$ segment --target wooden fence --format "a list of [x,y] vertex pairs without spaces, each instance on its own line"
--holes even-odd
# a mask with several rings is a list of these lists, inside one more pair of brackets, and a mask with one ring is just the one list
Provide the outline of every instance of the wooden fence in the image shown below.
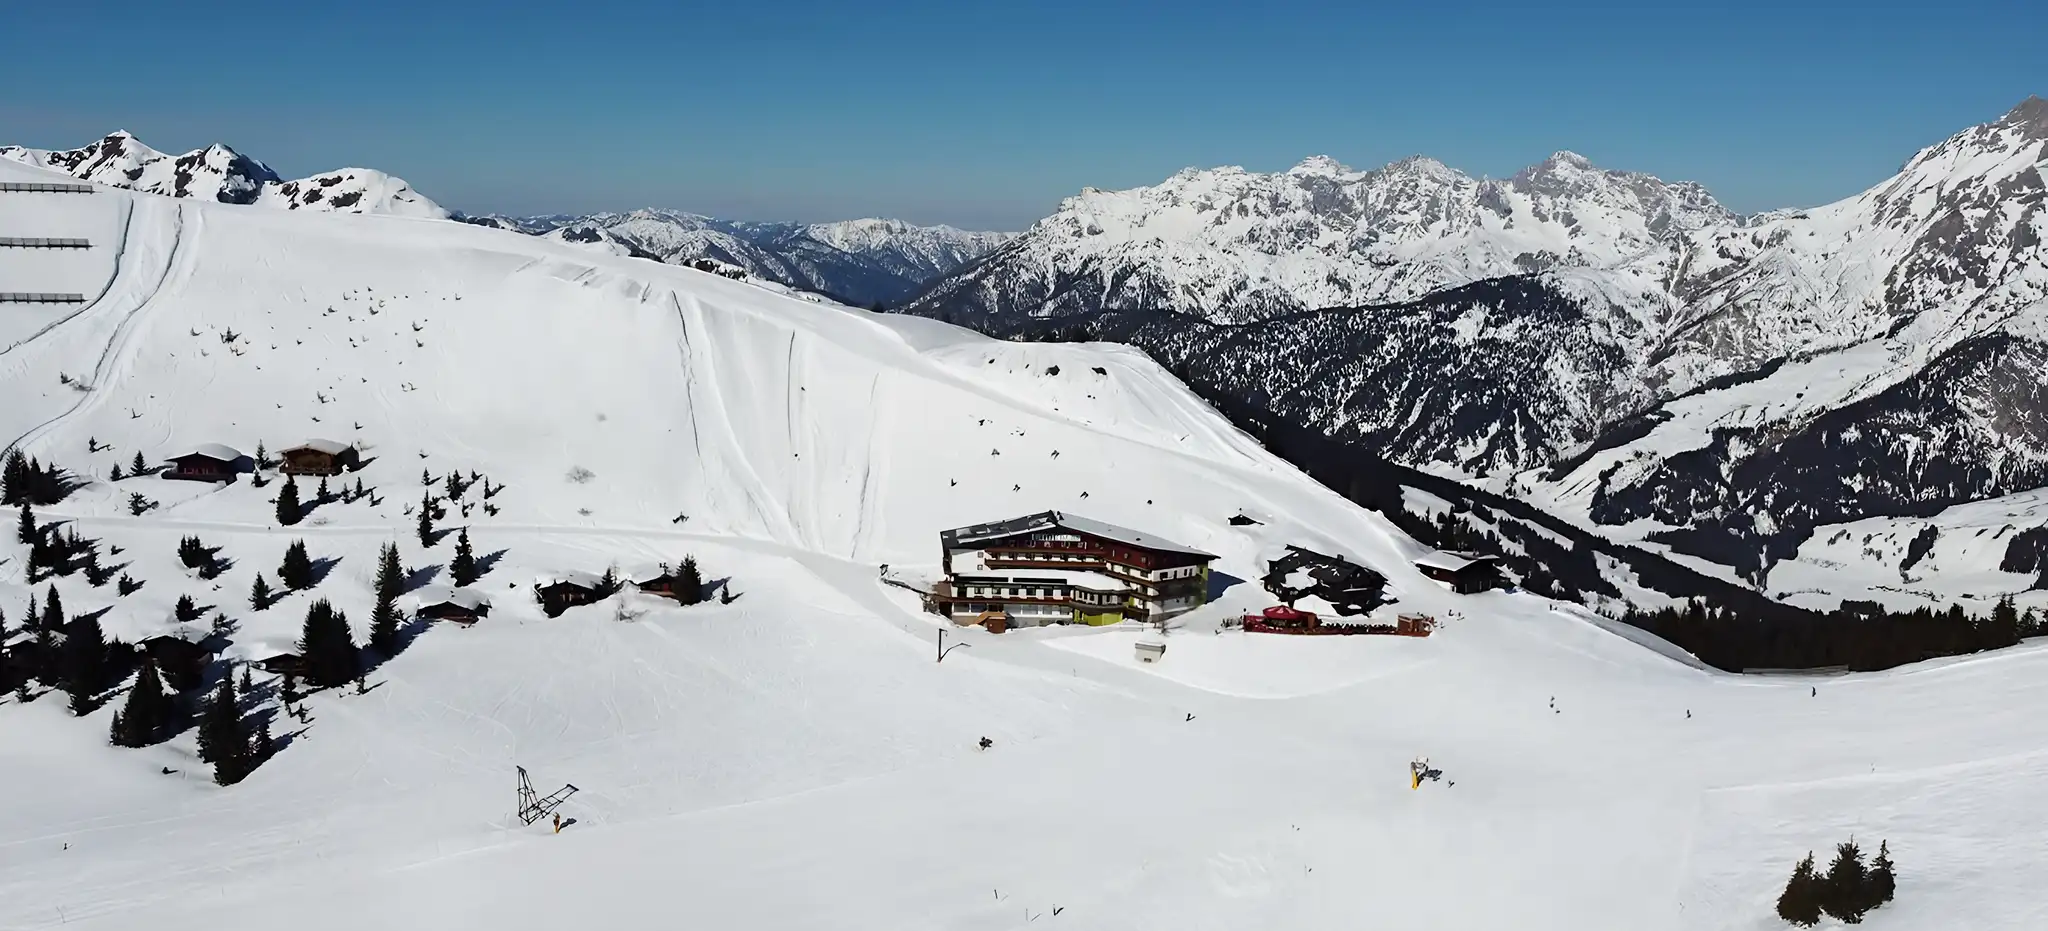
[[74,248],[81,249],[90,248],[89,240],[80,238],[18,237],[0,237],[0,247],[33,248]]
[[0,303],[83,303],[86,295],[75,293],[4,292],[0,292]]
[[31,182],[0,182],[0,192],[31,193],[77,193],[90,194],[95,192],[95,185],[84,184]]

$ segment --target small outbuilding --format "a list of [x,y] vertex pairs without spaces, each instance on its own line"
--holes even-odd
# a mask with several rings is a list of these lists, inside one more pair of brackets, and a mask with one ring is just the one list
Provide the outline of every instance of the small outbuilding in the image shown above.
[[1422,574],[1461,594],[1481,592],[1495,587],[1499,582],[1498,560],[1494,556],[1446,551],[1433,553],[1416,559],[1414,564]]
[[571,571],[540,580],[534,587],[536,599],[548,616],[553,617],[570,607],[593,603],[599,600],[604,584],[601,577],[587,572]]
[[276,654],[257,661],[255,665],[267,672],[282,675],[304,677],[307,673],[307,663],[301,655],[287,652]]
[[423,596],[414,616],[429,621],[454,623],[464,627],[472,626],[489,614],[490,606],[488,598],[480,592],[469,588],[457,588],[448,590],[440,590]]
[[249,458],[236,449],[221,444],[208,443],[198,445],[188,452],[166,458],[171,467],[160,474],[168,479],[216,482],[232,482],[238,474],[249,470],[252,465]]
[[1137,641],[1135,647],[1135,655],[1137,660],[1142,663],[1155,663],[1161,659],[1166,649],[1166,644],[1163,640],[1147,637]]
[[703,599],[701,575],[697,583],[698,591],[685,593],[683,589],[680,568],[666,564],[635,572],[632,576],[633,584],[639,591],[688,604],[695,604]]
[[332,476],[359,467],[359,452],[354,446],[336,441],[321,439],[309,439],[296,446],[279,451],[280,471],[290,475]]

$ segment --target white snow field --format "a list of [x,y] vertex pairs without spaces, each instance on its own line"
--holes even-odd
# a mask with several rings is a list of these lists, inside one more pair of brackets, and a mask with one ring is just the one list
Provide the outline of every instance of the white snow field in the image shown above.
[[[1271,457],[1139,354],[1111,345],[1002,344],[932,321],[859,312],[655,262],[597,255],[513,233],[430,220],[267,211],[108,191],[69,200],[0,198],[5,224],[125,230],[92,305],[0,353],[0,436],[95,480],[43,515],[124,550],[109,559],[145,585],[126,599],[75,576],[57,581],[66,607],[128,640],[168,631],[179,594],[233,617],[234,660],[290,648],[311,597],[331,598],[364,634],[377,548],[394,539],[423,584],[445,584],[452,539],[423,551],[413,532],[421,471],[480,470],[506,490],[466,518],[495,608],[476,628],[428,628],[356,690],[317,693],[280,753],[239,786],[214,787],[187,734],[146,750],[107,745],[113,702],[80,721],[57,694],[0,706],[0,927],[610,929],[1763,929],[1794,860],[1848,838],[1889,841],[1899,868],[1898,900],[1865,920],[1873,929],[2048,928],[2038,871],[2048,860],[2048,653],[2039,646],[1863,676],[1739,678],[1700,670],[1528,594],[1450,595],[1410,569],[1415,543]],[[1227,615],[1272,603],[1249,582],[1183,619],[1159,665],[1138,665],[1132,628],[949,632],[963,648],[934,663],[939,621],[879,577],[936,572],[940,529],[1053,508],[1129,525],[1218,553],[1222,582],[1251,578],[1284,543],[1347,555],[1385,572],[1397,605],[1445,618],[1431,638],[1282,638],[1217,630]],[[312,436],[360,443],[380,503],[325,504],[297,527],[277,528],[266,488],[106,476],[138,451],[154,461],[206,442],[274,452]],[[633,594],[545,619],[527,593],[541,573],[634,566],[687,553],[740,598],[685,608]],[[317,588],[251,612],[246,592],[296,538],[331,566]],[[513,818],[515,764],[544,792],[574,782],[562,833]],[[173,553],[193,533],[235,564],[214,582],[186,575]],[[0,543],[0,608],[20,623],[24,551]],[[1445,776],[1411,791],[1407,763],[1421,753]],[[257,707],[273,704],[272,677],[258,674]],[[159,504],[132,518],[131,493]]]

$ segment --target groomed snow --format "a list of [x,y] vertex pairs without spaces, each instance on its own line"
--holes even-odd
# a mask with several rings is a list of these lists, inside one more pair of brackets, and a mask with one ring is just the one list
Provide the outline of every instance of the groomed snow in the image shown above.
[[[1878,929],[2048,927],[2036,877],[2048,840],[2035,800],[2048,788],[2048,652],[2037,647],[1867,676],[1743,679],[1705,672],[1528,595],[1452,596],[1409,565],[1423,548],[1274,459],[1135,352],[1107,345],[1000,344],[929,320],[871,315],[681,269],[453,223],[243,209],[111,192],[59,209],[132,214],[108,293],[74,319],[0,355],[0,434],[97,480],[45,515],[116,546],[143,589],[124,599],[75,577],[58,582],[71,614],[99,610],[109,635],[132,639],[166,631],[181,593],[234,618],[232,658],[289,650],[310,598],[329,597],[364,633],[378,548],[393,539],[427,584],[445,584],[452,540],[423,551],[412,533],[421,472],[480,471],[507,489],[466,519],[494,610],[476,627],[433,626],[369,678],[370,691],[316,694],[282,752],[239,787],[212,787],[186,736],[143,751],[107,747],[109,707],[77,721],[57,696],[0,705],[0,896],[10,928],[371,928],[1263,928],[1761,929],[1790,864],[1843,838],[1892,840],[1900,899],[1868,921]],[[941,529],[1049,509],[1069,510],[1217,553],[1218,602],[1178,620],[1159,664],[1135,662],[1136,628],[946,632],[962,648],[933,663],[941,622],[879,576],[931,578]],[[1388,577],[1393,606],[1445,619],[1437,636],[1300,638],[1212,632],[1223,617],[1273,603],[1248,580],[1286,542],[1364,562]],[[382,503],[328,504],[281,530],[265,489],[106,476],[111,465],[187,442],[283,446],[316,432],[357,445]],[[535,578],[687,556],[737,600],[686,607],[632,593],[545,619],[527,594]],[[245,593],[301,537],[327,573],[316,589],[254,613]],[[512,819],[515,764],[544,792],[574,782],[562,834]],[[235,565],[213,582],[176,566],[178,539],[196,533]],[[22,548],[7,542],[0,605],[19,618]],[[1425,753],[1446,779],[1410,790],[1407,761]],[[138,492],[161,505],[138,519],[125,505]],[[90,392],[60,385],[58,372],[89,374]]]

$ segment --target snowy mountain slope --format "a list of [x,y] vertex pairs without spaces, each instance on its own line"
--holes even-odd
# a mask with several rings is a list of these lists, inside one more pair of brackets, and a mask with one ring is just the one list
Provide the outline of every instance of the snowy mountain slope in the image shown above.
[[218,144],[174,157],[150,148],[125,131],[119,131],[76,150],[42,150],[0,145],[0,158],[66,173],[83,180],[150,193],[296,210],[300,209],[442,218],[449,212],[413,190],[402,180],[372,169],[348,168],[288,182],[260,162]]
[[[163,631],[181,593],[230,614],[235,659],[289,646],[310,598],[329,597],[363,630],[377,548],[388,539],[438,581],[451,549],[413,539],[417,472],[478,469],[505,486],[498,515],[460,516],[488,565],[493,615],[474,629],[430,628],[370,677],[368,694],[317,693],[283,751],[241,786],[211,787],[186,736],[142,751],[106,747],[108,709],[71,719],[57,696],[0,705],[0,783],[17,812],[0,824],[0,890],[18,927],[251,927],[284,910],[308,928],[415,927],[841,927],[1328,928],[1369,912],[1409,926],[1756,928],[1797,855],[1849,836],[1889,838],[1901,869],[1900,900],[1871,918],[1892,928],[2031,927],[2048,918],[2034,888],[2048,828],[2023,801],[2048,788],[2042,649],[1826,681],[1733,679],[1674,662],[1530,595],[1451,596],[1408,568],[1415,544],[1273,458],[1134,351],[1108,345],[1001,344],[939,323],[804,302],[708,274],[441,222],[248,210],[115,192],[33,206],[43,223],[129,201],[121,267],[98,305],[2,355],[4,433],[96,480],[42,515],[114,545],[143,588],[125,598],[63,578],[64,603],[126,639]],[[1344,553],[1387,574],[1398,605],[1446,619],[1433,638],[1273,638],[1212,630],[1222,616],[1269,600],[1239,583],[1171,635],[1163,666],[1138,666],[1129,629],[950,633],[971,646],[933,664],[934,622],[877,574],[931,572],[938,529],[1048,507],[1069,508],[1215,550],[1222,574],[1247,579],[1284,542]],[[206,441],[279,448],[313,433],[362,444],[379,502],[325,503],[296,528],[275,527],[268,488],[106,478],[113,462]],[[684,609],[631,595],[545,620],[525,596],[538,573],[676,558],[686,552],[742,597]],[[242,595],[296,538],[332,565],[316,589],[251,612]],[[543,791],[575,782],[561,835],[511,820],[513,765],[526,765]],[[186,576],[172,553],[192,533],[235,562],[217,581]],[[1405,763],[1425,752],[1447,780],[1410,791]],[[92,391],[64,394],[53,373],[91,369]],[[30,592],[10,571],[0,585],[11,618]],[[253,714],[274,710],[274,678],[260,675]],[[160,506],[130,517],[130,493]]]
[[921,227],[894,220],[867,219],[821,224],[732,222],[678,211],[648,209],[622,214],[611,213],[586,216],[464,217],[465,222],[585,244],[615,254],[628,254],[686,266],[703,259],[739,267],[754,276],[799,289],[822,293],[859,306],[896,303],[918,291],[924,284],[970,263],[1008,239],[1009,234],[963,231],[947,226]]
[[2037,490],[1957,505],[1929,517],[1879,517],[1815,528],[1796,553],[1775,566],[1770,577],[1773,596],[1794,603],[1833,608],[1832,599],[1870,600],[1899,609],[1944,605],[1962,596],[1984,613],[2001,597],[2013,597],[2018,604],[2048,603],[2048,562],[2041,559],[2048,543],[2048,489]]
[[[1555,159],[1508,182],[1470,182],[1425,160],[1354,174],[1317,162],[1280,176],[1190,171],[1155,189],[1080,196],[986,261],[936,285],[906,309],[995,333],[1124,339],[1174,363],[1185,378],[1409,464],[1487,482],[1624,540],[1650,539],[1738,569],[1750,578],[1795,551],[1815,526],[1873,516],[1917,514],[2048,484],[2048,437],[2039,421],[2041,360],[2048,359],[2048,215],[2040,165],[2048,159],[2048,102],[2032,97],[2004,116],[1916,153],[1894,178],[1837,205],[1744,218],[1717,215],[1702,191],[1592,171],[1574,159]],[[1500,257],[1528,253],[1567,216],[1579,219],[1577,254],[1517,265]],[[1542,221],[1493,224],[1481,200]],[[1445,288],[1468,273],[1506,279]],[[1353,295],[1407,295],[1389,303],[1360,303]],[[1376,254],[1359,242],[1394,243]]]

